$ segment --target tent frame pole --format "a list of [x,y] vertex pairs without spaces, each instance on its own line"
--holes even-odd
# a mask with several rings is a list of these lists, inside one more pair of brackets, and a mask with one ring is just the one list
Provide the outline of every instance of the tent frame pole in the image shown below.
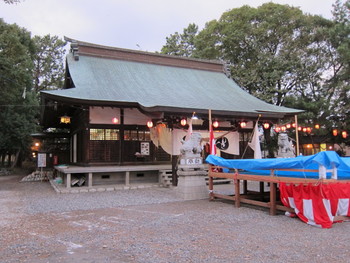
[[296,136],[295,134],[296,138],[296,156],[299,156],[300,155],[299,148],[299,142],[298,127],[298,119],[296,114],[295,117],[295,132]]

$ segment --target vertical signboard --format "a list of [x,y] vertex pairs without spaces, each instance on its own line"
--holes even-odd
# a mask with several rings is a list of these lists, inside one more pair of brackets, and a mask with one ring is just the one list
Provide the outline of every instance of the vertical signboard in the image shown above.
[[38,166],[39,168],[46,167],[46,153],[38,153]]

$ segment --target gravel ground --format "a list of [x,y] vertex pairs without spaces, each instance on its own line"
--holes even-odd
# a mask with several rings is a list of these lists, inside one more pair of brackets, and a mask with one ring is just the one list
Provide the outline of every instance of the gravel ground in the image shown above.
[[[160,188],[72,194],[58,194],[53,190],[48,182],[32,182],[18,183],[23,176],[17,175],[0,177],[0,262],[138,262],[158,263],[163,262],[300,262],[349,262],[350,251],[349,244],[350,224],[346,222],[333,225],[332,229],[321,229],[307,225],[296,218],[292,219],[283,215],[269,216],[268,210],[245,206],[236,209],[231,202],[217,200],[211,202],[207,200],[189,201],[178,200],[173,189]],[[234,187],[226,184],[223,188]]]

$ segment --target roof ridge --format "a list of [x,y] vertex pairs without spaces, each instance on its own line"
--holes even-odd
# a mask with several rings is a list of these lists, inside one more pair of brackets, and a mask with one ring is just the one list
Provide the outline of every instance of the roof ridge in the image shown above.
[[[146,62],[156,64],[185,67],[196,68],[215,71],[224,72],[224,62],[217,60],[210,60],[193,58],[170,55],[153,52],[144,51],[122,48],[103,45],[86,42],[69,38],[65,36],[64,38],[67,42],[71,42],[71,52],[75,53],[76,60],[78,60],[78,55],[87,55],[107,58],[111,58],[141,62]],[[209,66],[199,66],[207,64]],[[190,66],[186,66],[186,64],[190,64]]]

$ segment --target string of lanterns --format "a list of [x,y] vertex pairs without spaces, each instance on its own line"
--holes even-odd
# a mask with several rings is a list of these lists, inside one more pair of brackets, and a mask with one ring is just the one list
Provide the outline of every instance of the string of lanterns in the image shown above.
[[[294,123],[290,124],[290,123],[287,124],[279,126],[277,124],[274,128],[275,132],[279,133],[280,132],[284,132],[292,127],[295,128],[296,126],[296,124]],[[312,127],[306,127],[298,126],[298,131],[306,133],[311,133],[313,129]],[[347,131],[343,131],[340,133],[342,138],[346,139],[348,136],[348,135]],[[332,135],[336,137],[337,136],[339,135],[339,130],[337,129],[333,129],[332,131]],[[319,124],[315,124],[313,128],[317,130],[320,129],[320,125]],[[270,128],[268,127],[270,126],[265,127],[265,124],[263,124],[263,127],[266,129]]]
[[[275,125],[273,128],[276,133],[282,132],[286,132],[288,129],[297,127],[295,123],[286,123],[288,124],[280,125]],[[317,129],[316,130],[320,129],[320,125],[315,123],[314,128],[310,127],[306,127],[298,126],[298,131],[306,133],[311,133],[313,129]],[[342,135],[340,136],[345,139],[349,136],[348,135],[347,131],[341,131],[341,132],[337,129],[336,128],[332,130],[332,135],[335,137],[339,135]],[[70,123],[70,117],[66,116],[62,116],[60,119],[61,124],[62,123]],[[261,124],[263,128],[267,130],[271,127],[271,123],[269,122],[262,122]],[[182,117],[180,121],[180,125],[182,126],[186,126],[187,124],[187,118]],[[247,126],[247,122],[245,121],[239,121],[238,123],[241,128],[245,128]],[[146,124],[148,128],[153,128],[154,124],[152,120],[148,120]],[[214,128],[218,128],[219,126],[219,121],[215,120],[214,120],[212,124]],[[115,124],[119,124],[119,119],[115,117],[113,118],[112,119],[112,123]]]

